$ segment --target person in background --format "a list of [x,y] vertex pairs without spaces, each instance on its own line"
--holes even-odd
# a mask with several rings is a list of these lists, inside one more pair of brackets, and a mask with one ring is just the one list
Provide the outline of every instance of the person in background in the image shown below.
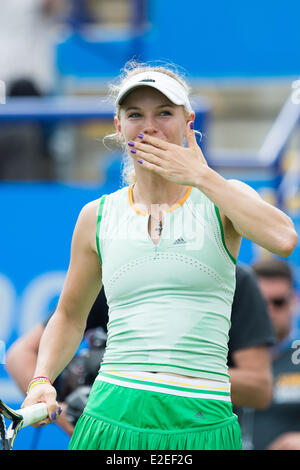
[[[29,181],[52,180],[56,177],[56,173],[54,157],[50,144],[51,140],[51,134],[55,126],[45,123],[37,121],[31,122],[22,122],[24,123],[4,122],[0,129],[0,181]],[[7,89],[7,95],[8,99],[42,99],[41,91],[31,79],[21,78],[10,83]]]
[[272,377],[270,351],[270,347],[275,344],[275,335],[267,311],[266,304],[253,271],[249,266],[239,263],[236,268],[236,286],[231,315],[231,327],[229,331],[228,356],[228,363],[231,386],[231,397],[235,413],[239,416],[238,407],[252,407],[256,409],[264,409],[269,405],[272,397]]
[[[51,94],[56,86],[56,74],[54,57],[57,26],[59,22],[60,15],[64,8],[67,0],[1,0],[0,9],[0,79],[5,85],[7,101],[18,98],[40,99]],[[50,124],[34,120],[20,123],[10,122],[2,122],[0,129],[0,181],[20,181],[53,180],[56,176],[56,171],[54,157],[50,147],[50,139],[54,128]]]
[[0,29],[0,80],[4,81],[8,89],[16,85],[18,81],[26,80],[31,82],[32,87],[38,90],[39,94],[43,95],[47,95],[52,92],[56,81],[56,73],[54,63],[54,49],[56,36],[55,35],[57,26],[60,20],[60,16],[66,6],[67,0],[15,0],[1,0]]
[[276,336],[276,343],[272,349],[273,391],[273,397],[270,406],[263,410],[252,410],[252,417],[248,418],[245,433],[252,436],[252,445],[254,450],[300,450],[300,341],[294,326],[294,321],[297,304],[297,297],[294,287],[293,271],[287,262],[274,257],[257,263],[252,267],[258,278],[260,287],[268,306],[268,311]]

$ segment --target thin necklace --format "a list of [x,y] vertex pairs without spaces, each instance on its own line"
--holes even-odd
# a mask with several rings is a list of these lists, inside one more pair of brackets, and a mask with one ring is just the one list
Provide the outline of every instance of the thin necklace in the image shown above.
[[[158,226],[154,228],[154,231],[157,232],[159,237],[160,237],[163,229],[163,223],[161,219],[161,218],[154,217],[152,213],[151,215],[151,210],[148,210],[149,213],[152,221],[158,221]],[[183,194],[179,197],[177,196],[170,206],[171,207],[179,200],[181,200],[183,196]],[[159,211],[159,215],[162,214],[162,211]],[[186,190],[185,191],[186,193]],[[150,223],[151,225],[151,222]]]

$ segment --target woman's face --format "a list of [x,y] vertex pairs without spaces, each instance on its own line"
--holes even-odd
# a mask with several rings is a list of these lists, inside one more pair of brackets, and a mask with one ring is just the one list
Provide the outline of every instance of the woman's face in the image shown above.
[[132,91],[124,101],[121,107],[119,119],[116,116],[115,121],[116,128],[119,133],[127,142],[137,140],[140,133],[147,134],[178,145],[182,145],[183,140],[186,130],[186,125],[188,121],[194,119],[194,113],[188,115],[184,111],[183,107],[173,104],[169,99],[156,89],[149,87],[143,87]]

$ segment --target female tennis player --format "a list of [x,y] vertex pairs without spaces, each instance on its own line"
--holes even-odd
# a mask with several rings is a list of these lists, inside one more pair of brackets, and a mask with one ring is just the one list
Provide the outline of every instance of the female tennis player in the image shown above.
[[281,256],[289,256],[297,244],[297,235],[290,217],[266,202],[250,187],[239,181],[225,179],[209,167],[196,140],[193,124],[195,115],[190,103],[188,86],[177,74],[167,68],[146,66],[128,68],[116,89],[115,127],[118,135],[126,147],[127,159],[131,160],[134,172],[132,183],[113,193],[87,204],[81,211],[73,235],[70,264],[57,309],[48,324],[41,341],[35,376],[29,385],[25,406],[41,401],[47,403],[50,417],[40,424],[48,423],[57,415],[56,393],[51,384],[73,356],[82,338],[88,314],[103,282],[109,307],[109,316],[107,348],[85,410],[77,424],[70,443],[69,449],[107,449],[202,450],[241,449],[240,429],[230,401],[230,379],[227,368],[227,345],[231,308],[235,287],[235,267],[242,236]]

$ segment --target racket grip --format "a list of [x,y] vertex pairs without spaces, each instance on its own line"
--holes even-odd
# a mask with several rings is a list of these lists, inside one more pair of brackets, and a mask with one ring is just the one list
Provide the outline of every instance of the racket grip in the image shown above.
[[45,403],[37,403],[35,404],[18,410],[15,412],[21,415],[22,415],[23,419],[22,428],[23,428],[47,417],[48,415],[47,407]]

